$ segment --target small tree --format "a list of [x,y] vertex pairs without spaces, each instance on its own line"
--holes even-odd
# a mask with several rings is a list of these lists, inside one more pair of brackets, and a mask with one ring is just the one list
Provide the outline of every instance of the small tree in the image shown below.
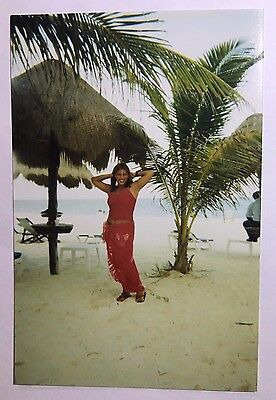
[[[222,130],[225,124],[229,120],[231,111],[236,104],[228,97],[218,98],[207,87],[202,96],[193,91],[187,91],[181,84],[181,74],[179,74],[179,85],[173,83],[171,87],[172,91],[172,102],[168,105],[159,102],[149,92],[149,96],[154,111],[153,116],[162,124],[161,128],[165,134],[169,145],[166,150],[151,146],[150,151],[151,159],[158,172],[155,178],[156,189],[160,191],[172,207],[178,235],[178,243],[175,261],[173,268],[185,274],[190,272],[191,265],[187,252],[189,236],[195,219],[199,212],[205,213],[209,210],[223,210],[224,203],[235,205],[238,197],[244,196],[244,185],[257,182],[257,176],[260,170],[261,146],[261,126],[255,123],[260,120],[259,116],[254,116],[228,138],[222,138]],[[231,86],[236,89],[241,82],[248,68],[258,61],[260,57],[254,57],[252,48],[247,47],[238,41],[229,41],[211,49],[199,62]]]

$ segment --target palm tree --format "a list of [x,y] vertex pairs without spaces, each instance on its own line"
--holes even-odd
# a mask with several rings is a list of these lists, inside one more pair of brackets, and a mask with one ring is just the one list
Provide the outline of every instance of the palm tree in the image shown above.
[[[181,86],[172,83],[172,100],[170,104],[161,106],[149,92],[148,94],[154,111],[153,116],[161,123],[168,142],[168,147],[165,151],[156,146],[151,146],[151,158],[158,171],[155,179],[156,187],[170,204],[173,210],[178,237],[178,245],[173,268],[184,273],[189,273],[192,263],[188,258],[187,251],[189,235],[194,221],[199,212],[222,210],[224,203],[235,205],[238,197],[244,196],[244,186],[249,183],[256,183],[260,168],[261,146],[261,126],[248,128],[259,116],[252,117],[232,135],[226,138],[222,138],[222,130],[225,124],[229,120],[232,109],[235,105],[230,97],[216,98],[208,89],[202,94],[186,90]],[[229,41],[213,48],[198,62],[211,71],[236,90],[248,69],[261,58],[254,56],[253,49],[237,41]]]
[[207,88],[216,96],[232,95],[234,99],[236,95],[229,86],[219,79],[204,66],[166,46],[166,42],[150,35],[159,31],[151,26],[161,21],[150,17],[152,13],[131,13],[125,14],[117,12],[109,13],[100,12],[95,13],[89,13],[29,15],[11,15],[11,45],[12,59],[17,64],[21,62],[25,70],[30,69],[30,58],[40,61],[47,61],[55,57],[61,62],[68,65],[78,74],[82,68],[86,74],[91,74],[99,83],[106,76],[120,83],[126,81],[131,87],[140,81],[149,88],[158,88],[160,99],[160,72],[164,70],[171,81],[176,81],[176,71],[181,71],[183,79],[182,84],[186,90],[192,90],[196,93],[201,93]]

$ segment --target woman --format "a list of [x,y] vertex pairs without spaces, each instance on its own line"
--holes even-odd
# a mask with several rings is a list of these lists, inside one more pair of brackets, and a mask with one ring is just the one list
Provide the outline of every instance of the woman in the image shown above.
[[[117,299],[120,303],[130,297],[132,292],[136,292],[136,302],[140,303],[145,301],[146,292],[141,282],[139,275],[133,256],[134,225],[133,216],[136,200],[140,190],[149,182],[153,175],[153,170],[137,171],[135,174],[131,173],[128,167],[125,163],[119,163],[114,168],[112,174],[106,174],[93,177],[92,182],[96,187],[108,194],[109,215],[104,227],[104,232],[103,236],[107,247],[108,263],[111,274],[115,280],[121,283],[122,287],[122,293]],[[111,178],[111,184],[107,184],[102,181]],[[139,179],[133,182],[133,177],[139,177]]]

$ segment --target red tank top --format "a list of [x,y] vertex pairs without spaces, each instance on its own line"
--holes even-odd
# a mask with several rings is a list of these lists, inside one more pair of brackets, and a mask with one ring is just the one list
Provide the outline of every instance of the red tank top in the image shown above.
[[135,206],[136,202],[135,198],[128,188],[123,188],[109,193],[107,202],[109,206],[109,214],[108,219],[113,220],[128,220],[133,221],[133,213]]

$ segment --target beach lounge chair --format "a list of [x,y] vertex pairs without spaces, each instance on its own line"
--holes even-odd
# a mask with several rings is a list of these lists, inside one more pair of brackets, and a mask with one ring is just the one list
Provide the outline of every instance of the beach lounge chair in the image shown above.
[[[199,249],[201,250],[212,249],[211,242],[213,242],[213,239],[199,238],[193,233],[190,233],[189,238],[189,247],[197,250]],[[175,250],[175,249],[177,242],[177,231],[175,230],[171,232],[170,231],[169,238],[170,247]]]
[[213,239],[199,238],[193,233],[190,233],[189,240],[189,241],[193,241],[197,245],[197,249],[199,245],[200,247],[200,249],[203,250],[207,249],[208,247],[211,251],[212,249],[211,242],[213,242]]
[[32,225],[33,225],[32,221],[28,218],[17,218],[18,222],[18,225],[23,228],[23,232],[18,232],[15,230],[16,233],[18,233],[22,234],[21,243],[28,243],[43,242],[42,238],[46,238],[48,237],[42,234],[38,234],[35,230]]

